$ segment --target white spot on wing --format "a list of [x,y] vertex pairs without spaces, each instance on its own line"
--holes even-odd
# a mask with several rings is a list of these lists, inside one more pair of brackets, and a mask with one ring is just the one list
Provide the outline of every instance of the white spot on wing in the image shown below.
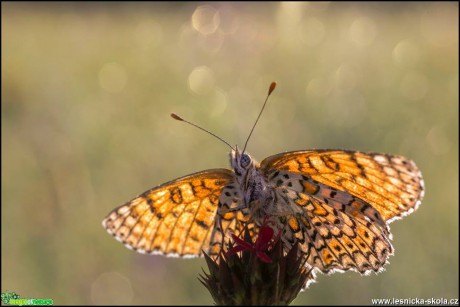
[[129,206],[122,206],[124,207],[120,207],[117,211],[119,215],[122,215],[128,212],[129,210]]
[[373,157],[375,161],[379,162],[380,163],[384,163],[384,164],[388,163],[388,161],[386,157],[381,155],[377,155]]

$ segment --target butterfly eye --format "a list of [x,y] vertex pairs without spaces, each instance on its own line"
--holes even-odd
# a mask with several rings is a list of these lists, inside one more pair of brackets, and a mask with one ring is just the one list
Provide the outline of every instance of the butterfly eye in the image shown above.
[[240,160],[240,165],[244,168],[248,167],[251,161],[250,157],[246,154],[243,153]]

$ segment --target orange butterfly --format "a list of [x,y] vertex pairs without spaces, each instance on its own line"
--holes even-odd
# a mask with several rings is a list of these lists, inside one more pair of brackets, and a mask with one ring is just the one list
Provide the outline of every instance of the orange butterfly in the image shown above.
[[[418,207],[424,194],[424,185],[421,173],[414,162],[401,156],[341,150],[312,150],[288,152],[268,157],[259,164],[245,150],[248,141],[272,91],[276,85],[272,82],[267,97],[242,151],[221,140],[231,147],[230,163],[233,170],[215,169],[198,172],[166,183],[147,191],[108,214],[102,223],[107,231],[129,248],[144,253],[190,257],[202,255],[203,251],[212,254],[218,254],[228,234],[241,231],[246,224],[256,233],[266,216],[270,217],[278,231],[282,231],[281,239],[287,248],[296,242],[307,259],[307,265],[326,273],[335,271],[354,270],[363,274],[380,271],[393,251],[388,223],[412,212]],[[210,133],[206,130],[172,114],[173,118],[186,122]]]

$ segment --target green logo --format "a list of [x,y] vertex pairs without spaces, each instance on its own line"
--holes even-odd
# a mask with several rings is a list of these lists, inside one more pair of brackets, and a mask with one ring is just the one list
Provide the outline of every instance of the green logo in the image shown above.
[[19,295],[14,292],[2,292],[1,295],[1,301],[6,305],[24,306],[27,305],[53,305],[53,300],[51,299],[21,299]]
[[14,292],[8,293],[10,292],[8,292],[3,293],[2,291],[1,296],[1,300],[4,304],[8,305],[11,299],[19,299],[19,295],[18,295]]

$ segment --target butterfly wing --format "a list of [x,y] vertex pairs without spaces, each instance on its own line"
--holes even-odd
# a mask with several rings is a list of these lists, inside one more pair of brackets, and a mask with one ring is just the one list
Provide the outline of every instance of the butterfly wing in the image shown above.
[[231,234],[235,234],[237,236],[241,236],[243,230],[247,229],[251,237],[257,236],[258,232],[258,228],[255,224],[250,212],[250,208],[244,204],[244,196],[242,190],[235,181],[225,186],[220,196],[216,218],[216,226],[211,236],[211,248],[209,252],[212,254],[217,254],[222,246],[223,242],[231,238]]
[[[280,208],[285,208],[278,220],[280,224],[278,228],[283,230],[282,239],[286,246],[291,246],[298,241],[300,250],[306,255],[307,263],[325,273],[330,273],[336,270],[355,270],[363,274],[380,271],[393,251],[390,241],[390,234],[387,226],[382,220],[377,211],[364,202],[348,194],[314,182],[313,180],[307,181],[300,175],[277,170],[269,177],[274,185],[275,204]],[[331,199],[330,192],[336,193]],[[313,189],[318,192],[311,195]]]
[[354,196],[369,204],[379,212],[384,221],[389,222],[413,212],[419,205],[424,194],[424,184],[421,173],[413,161],[401,156],[340,150],[317,150],[313,151],[298,151],[279,154],[269,157],[262,161],[261,168],[267,172],[274,170],[282,170],[306,176],[318,182]]
[[164,254],[174,256],[200,256],[203,250],[207,251],[210,247],[211,234],[214,230],[216,213],[218,206],[219,198],[224,187],[232,182],[234,176],[232,171],[225,169],[214,169],[200,172],[168,182],[145,192],[132,200],[110,212],[103,222],[104,228],[118,240],[130,248],[142,253]]
[[289,245],[297,241],[309,264],[325,273],[329,273],[335,270],[355,270],[363,274],[380,271],[394,250],[390,242],[391,236],[386,222],[412,212],[418,205],[423,195],[423,182],[420,173],[413,162],[402,157],[378,154],[367,154],[358,152],[335,150],[301,151],[281,154],[270,157],[261,162],[261,169],[274,189],[276,198],[275,203],[291,210],[285,217],[285,228],[283,238]]

